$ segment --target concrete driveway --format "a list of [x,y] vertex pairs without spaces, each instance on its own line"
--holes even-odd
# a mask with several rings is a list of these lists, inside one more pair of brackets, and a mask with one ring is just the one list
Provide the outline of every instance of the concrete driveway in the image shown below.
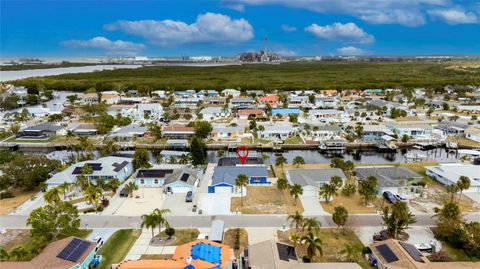
[[313,197],[305,196],[301,196],[300,199],[304,209],[304,214],[305,216],[316,215],[328,215],[331,213],[326,212],[322,207],[319,201],[318,197],[311,196]]
[[[429,227],[417,226],[412,226],[411,228],[405,231],[409,234],[409,238],[406,242],[413,244],[428,243],[435,237]],[[365,246],[366,246],[374,242],[372,239],[374,233],[381,231],[382,226],[373,226],[371,227],[359,227],[354,229],[356,234]]]
[[[166,194],[165,197],[162,207],[164,209],[170,209],[171,213],[168,214],[171,215],[180,215],[184,216],[189,215],[195,215],[199,213],[196,213],[192,212],[192,210],[194,203],[192,202],[189,203],[185,202],[186,194],[184,193],[180,193],[176,194]],[[196,192],[193,196],[198,195]]]

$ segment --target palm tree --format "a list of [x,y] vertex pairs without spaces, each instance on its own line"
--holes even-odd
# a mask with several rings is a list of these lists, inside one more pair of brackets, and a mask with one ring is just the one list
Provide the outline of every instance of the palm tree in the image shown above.
[[125,185],[125,189],[130,196],[131,197],[133,197],[133,192],[136,190],[138,190],[138,186],[133,182],[131,182]]
[[163,226],[170,227],[169,222],[165,219],[164,214],[172,212],[168,209],[158,209],[158,208],[154,210],[152,214],[155,216],[156,222],[156,223],[159,227],[159,239],[161,236],[161,230]]
[[106,185],[107,189],[108,189],[115,193],[119,187],[120,187],[121,183],[117,178],[114,178],[110,179]]
[[335,187],[335,191],[339,189],[342,186],[343,182],[341,178],[342,177],[336,176],[332,176],[330,180],[330,184],[334,186]]
[[457,184],[450,184],[452,185],[447,185],[446,188],[447,192],[451,194],[450,201],[452,202],[456,193],[459,191],[459,188]]
[[289,238],[291,242],[292,242],[295,247],[296,247],[299,242],[300,244],[301,236],[299,233],[293,233],[289,235]]
[[101,153],[105,155],[111,155],[116,153],[119,151],[119,147],[115,142],[113,139],[106,139],[108,140],[104,141],[103,146],[101,149]]
[[320,221],[319,223],[315,217],[311,217],[313,218],[305,218],[303,221],[302,230],[306,229],[309,232],[313,232],[315,233],[319,231],[321,226]]
[[290,194],[293,196],[294,200],[294,205],[298,204],[297,203],[297,200],[299,196],[303,194],[303,190],[301,186],[297,184],[296,184],[290,187]]
[[141,228],[145,228],[144,227],[148,229],[151,228],[152,230],[152,239],[154,236],[154,229],[157,225],[158,222],[157,219],[156,215],[153,213],[149,214],[145,214],[141,216],[142,221],[141,226]]
[[291,228],[294,224],[295,226],[295,228],[298,232],[299,227],[303,225],[304,219],[303,215],[296,211],[296,213],[288,216],[287,221],[292,221],[290,222],[290,226]]
[[323,244],[320,238],[316,237],[312,232],[309,232],[308,234],[301,237],[301,243],[306,247],[308,259],[310,263],[317,252],[318,253],[322,256],[323,256],[323,247],[322,249]]
[[325,184],[320,187],[319,194],[320,196],[324,197],[326,203],[329,203],[331,197],[337,194],[335,185],[327,183],[328,184]]
[[241,206],[243,206],[243,191],[248,185],[248,178],[247,176],[243,174],[239,174],[236,179],[235,186],[238,188],[240,188],[241,194]]
[[279,166],[283,169],[284,164],[287,164],[287,159],[285,157],[281,156],[280,156],[278,157],[277,157],[275,162],[275,166]]
[[75,137],[75,132],[74,134],[73,130],[68,130],[66,133],[66,139],[68,142],[71,138]]
[[353,245],[351,244],[346,244],[344,248],[340,253],[341,254],[345,256],[348,262],[352,262],[356,260],[355,257],[357,254],[355,253],[357,253]]
[[81,189],[82,190],[87,189],[85,188],[89,185],[87,177],[83,175],[81,175],[76,177],[75,185]]
[[96,148],[95,147],[91,141],[91,140],[88,139],[88,137],[84,136],[80,137],[79,138],[78,143],[78,147],[81,151],[88,152],[92,151]]
[[105,190],[106,188],[106,183],[104,179],[100,178],[99,177],[96,181],[96,186],[102,190]]
[[416,221],[412,213],[409,211],[408,206],[405,202],[395,202],[391,207],[391,213],[389,207],[385,207],[383,210],[383,214],[382,218],[383,220],[383,224],[387,227],[387,231],[389,235],[396,239],[398,238],[398,234],[409,227],[409,225],[415,223]]
[[460,177],[457,183],[458,188],[460,191],[460,195],[459,200],[460,202],[463,192],[463,190],[469,189],[471,184],[470,179],[469,177],[465,176],[460,176]]
[[91,175],[93,173],[93,169],[90,165],[86,164],[81,168],[82,169],[80,171],[81,175],[86,177],[87,179],[88,186],[90,186],[90,178],[86,175]]
[[60,202],[61,201],[60,194],[61,193],[59,189],[60,188],[54,187],[56,188],[53,188],[44,193],[44,200],[49,204],[56,204]]
[[281,190],[282,191],[288,188],[288,181],[284,178],[279,178],[277,181],[277,189]]
[[63,193],[64,200],[66,197],[67,191],[70,191],[71,188],[71,184],[67,182],[65,182],[58,186],[58,187]]
[[341,206],[338,206],[334,208],[334,213],[332,214],[332,218],[333,222],[337,225],[338,228],[343,227],[345,226],[348,220],[348,211],[345,207]]
[[185,154],[184,154],[182,155],[181,156],[179,162],[181,164],[187,164],[190,160],[190,159],[189,155]]
[[102,194],[101,189],[96,186],[88,186],[84,193],[85,200],[89,202],[95,209],[95,211],[97,211],[97,207]]

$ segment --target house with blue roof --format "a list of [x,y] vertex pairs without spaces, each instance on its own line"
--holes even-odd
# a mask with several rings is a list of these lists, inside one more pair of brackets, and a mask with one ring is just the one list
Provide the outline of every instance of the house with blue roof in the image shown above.
[[303,112],[298,108],[273,108],[272,111],[272,115],[280,114],[281,115],[299,114],[303,114]]
[[249,185],[270,185],[273,183],[268,180],[268,172],[266,166],[217,166],[214,171],[212,178],[212,182],[208,188],[208,193],[230,192],[235,195],[241,191],[235,189],[235,185],[237,177],[241,174],[247,175],[248,179]]

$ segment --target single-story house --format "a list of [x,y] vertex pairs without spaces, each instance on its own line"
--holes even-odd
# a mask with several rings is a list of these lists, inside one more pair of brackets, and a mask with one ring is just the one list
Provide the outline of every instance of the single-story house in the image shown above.
[[466,138],[480,143],[480,128],[476,127],[471,127],[467,129],[466,129],[464,133]]
[[49,188],[58,186],[65,182],[73,184],[78,176],[82,175],[82,168],[85,166],[91,166],[93,173],[85,175],[89,181],[95,182],[98,179],[108,180],[114,178],[116,178],[123,181],[129,177],[134,171],[133,167],[132,158],[119,157],[113,156],[109,156],[94,160],[84,161],[74,164],[62,171],[55,174],[49,179],[46,182]]
[[470,188],[463,192],[480,192],[480,166],[467,164],[453,163],[451,164],[442,164],[435,166],[426,167],[426,174],[431,177],[445,185],[449,185],[456,184],[461,176],[467,176],[470,180]]
[[259,136],[263,139],[278,140],[278,139],[282,140],[286,139],[295,134],[295,128],[290,124],[269,124],[265,125],[260,125],[264,127],[264,130],[258,132]]
[[343,133],[342,129],[338,126],[334,125],[325,125],[315,126],[314,124],[313,128],[310,128],[310,133],[312,138],[317,141],[320,140],[328,140],[340,137]]
[[393,132],[384,125],[382,124],[378,124],[380,125],[363,125],[363,135],[362,139],[365,141],[375,141],[380,140],[382,136],[387,135],[393,135]]
[[223,269],[232,268],[232,261],[234,258],[233,250],[227,245],[204,239],[200,239],[176,247],[174,254],[170,259],[152,259],[148,260],[144,259],[138,260],[130,260],[122,262],[115,267],[115,269],[152,269],[156,268],[181,269]]
[[204,104],[208,105],[217,106],[224,106],[226,104],[227,98],[225,97],[205,97],[204,100]]
[[343,182],[346,180],[346,177],[342,170],[338,168],[330,168],[328,169],[293,169],[285,171],[285,176],[288,182],[292,185],[299,184],[303,189],[303,196],[318,196],[320,187],[325,184],[329,183],[332,177],[337,176],[341,178]]
[[90,136],[97,135],[97,129],[94,123],[82,123],[72,127],[72,130],[75,135],[80,136]]
[[241,91],[234,89],[225,89],[222,91],[222,95],[226,97],[231,96],[234,98],[239,97],[241,95]]
[[313,120],[325,123],[332,122],[336,122],[340,121],[341,115],[342,112],[334,109],[324,109],[320,110],[316,109],[309,110],[308,117],[312,121]]
[[166,193],[185,193],[189,191],[195,192],[195,188],[198,184],[199,178],[198,180],[197,171],[184,165],[157,165],[153,167],[146,169],[143,168],[138,170],[133,177],[135,182],[138,186],[150,188],[153,187],[164,187]]
[[119,141],[132,141],[135,139],[140,137],[144,137],[148,130],[147,127],[144,127],[139,124],[130,124],[130,125],[120,128],[115,129],[117,130],[112,131],[110,135],[107,137],[115,139]]
[[127,110],[122,110],[122,114],[131,118],[131,120],[144,122],[155,121],[161,120],[163,115],[164,111],[161,105],[157,103],[149,103],[145,104],[139,104],[132,108],[126,109]]
[[315,107],[320,108],[337,108],[339,102],[337,98],[336,97],[322,96],[316,96],[315,99]]
[[49,269],[53,268],[58,269],[88,269],[95,257],[97,248],[96,242],[87,241],[73,236],[55,241],[49,244],[37,255],[31,261],[21,261],[1,262],[0,268],[4,269]]
[[213,120],[219,118],[228,116],[228,115],[227,111],[226,113],[223,107],[205,107],[198,113],[202,115],[203,120]]
[[248,248],[241,255],[241,260],[245,260],[247,264],[244,268],[259,269],[362,269],[357,263],[352,262],[348,263],[347,262],[337,263],[328,262],[316,263],[305,263],[301,262],[301,257],[298,257],[295,247],[278,241],[279,240],[272,239],[249,245]]
[[83,96],[83,102],[86,103],[92,104],[93,103],[99,103],[100,101],[99,95],[96,93],[85,93]]
[[387,123],[387,128],[388,128],[393,132],[398,133],[396,134],[400,137],[404,137],[402,136],[407,135],[410,137],[415,138],[419,138],[431,135],[433,132],[433,128],[430,124],[421,122],[416,123],[408,122],[402,123],[404,122],[398,122],[400,123],[388,124]]
[[443,121],[436,125],[434,127],[435,130],[439,130],[444,137],[446,136],[455,135],[461,135],[465,133],[465,131],[470,127],[466,124],[459,123],[455,122],[447,121]]
[[28,112],[29,117],[34,118],[39,118],[53,114],[57,114],[60,112],[52,112],[49,108],[39,107],[26,107],[26,109]]
[[67,131],[66,132],[66,127],[61,125],[58,123],[44,123],[34,126],[28,127],[22,130],[17,134],[17,138],[38,139],[46,139],[46,138],[55,136],[60,135],[65,135]]
[[168,162],[172,157],[176,159],[181,157],[185,155],[188,156],[190,152],[186,151],[166,150],[163,150],[159,153],[159,157],[160,156],[163,158],[164,162]]
[[258,102],[262,105],[267,105],[267,104],[274,108],[276,108],[279,104],[279,97],[276,95],[269,95],[265,96],[262,96],[258,97]]
[[371,253],[369,261],[372,266],[379,269],[459,269],[476,269],[480,268],[477,263],[473,262],[432,262],[423,254],[417,249],[415,245],[394,239],[387,239],[387,240],[375,242],[369,245]]
[[214,140],[235,140],[235,141],[241,138],[244,134],[244,129],[240,127],[230,127],[218,126],[214,126],[212,131],[211,134],[211,138]]
[[237,115],[240,120],[241,119],[260,118],[264,116],[265,114],[265,112],[263,110],[259,109],[242,109],[237,112]]
[[175,124],[171,125],[163,128],[162,133],[163,137],[170,139],[187,139],[191,137],[195,134],[194,128],[185,126],[186,125]]
[[234,108],[238,108],[240,109],[245,108],[249,108],[253,106],[254,104],[254,99],[253,99],[250,97],[235,97],[230,100],[230,107]]
[[289,96],[288,99],[288,107],[291,108],[308,107],[309,105],[309,100],[308,96]]
[[111,105],[112,104],[116,104],[120,98],[120,94],[116,91],[104,91],[100,93],[100,98],[101,102],[104,102]]
[[208,193],[215,193],[224,192],[239,193],[235,186],[236,180],[239,175],[242,174],[246,175],[248,178],[249,185],[269,185],[272,183],[268,179],[268,174],[267,167],[263,166],[219,166],[215,167],[210,186],[208,188]]
[[247,157],[244,164],[243,165],[238,157],[223,157],[218,159],[217,165],[220,166],[265,166],[264,159],[260,157]]
[[388,166],[369,166],[367,167],[357,167],[353,170],[356,172],[356,176],[359,181],[365,180],[370,176],[376,177],[378,185],[377,188],[377,194],[382,195],[384,191],[389,191],[394,194],[404,195],[409,193],[407,188],[411,188],[411,183],[416,183],[420,182],[423,178],[422,176],[404,167]]
[[185,98],[187,97],[182,97],[178,98],[176,97],[173,105],[174,107],[183,108],[196,108],[197,105],[201,100],[202,102],[202,98],[195,97],[191,97]]

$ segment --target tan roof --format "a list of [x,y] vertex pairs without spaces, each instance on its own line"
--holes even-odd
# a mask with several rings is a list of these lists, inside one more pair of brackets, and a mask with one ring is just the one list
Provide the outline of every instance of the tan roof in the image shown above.
[[[466,262],[430,262],[425,256],[421,257],[423,262],[418,262],[413,259],[408,253],[400,244],[398,240],[390,239],[374,243],[369,246],[374,256],[378,258],[381,264],[388,265],[388,269],[468,269],[480,269],[480,263]],[[379,252],[376,247],[385,244],[394,252],[398,259],[398,260],[388,263],[386,261],[382,255]]]
[[18,262],[2,262],[0,265],[0,269],[67,269],[72,267],[83,262],[96,246],[96,244],[92,242],[88,248],[78,260],[77,262],[73,262],[57,257],[57,256],[75,237],[71,236],[64,239],[53,242],[46,246],[39,255],[38,255],[30,261]]
[[185,126],[186,125],[174,124],[163,128],[163,131],[166,132],[194,132],[194,128]]
[[260,242],[256,244],[250,245],[248,251],[249,255],[248,259],[252,269],[359,269],[361,268],[358,264],[354,263],[301,263],[297,260],[290,260],[286,261],[279,258],[278,249],[276,245],[279,241],[272,239],[266,241]]
[[243,110],[239,110],[237,114],[240,115],[250,115],[254,114],[259,115],[263,115],[264,113],[264,111],[260,109],[241,109]]

